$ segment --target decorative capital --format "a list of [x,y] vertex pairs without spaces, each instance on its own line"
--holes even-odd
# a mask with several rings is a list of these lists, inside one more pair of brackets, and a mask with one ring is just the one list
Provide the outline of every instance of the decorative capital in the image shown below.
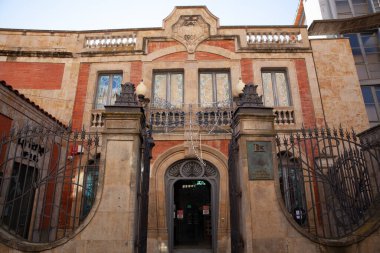
[[120,106],[134,107],[138,107],[139,105],[138,101],[136,97],[135,89],[135,85],[133,83],[127,82],[129,83],[121,84],[121,90],[120,95],[116,94],[116,98],[115,105]]
[[235,99],[237,106],[242,107],[264,107],[262,99],[262,96],[259,96],[257,93],[257,88],[258,86],[251,83],[244,86],[243,93],[241,93],[238,95],[240,96]]

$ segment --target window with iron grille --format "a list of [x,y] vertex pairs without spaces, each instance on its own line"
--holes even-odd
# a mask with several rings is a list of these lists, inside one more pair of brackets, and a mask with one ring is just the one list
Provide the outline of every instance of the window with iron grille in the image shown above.
[[284,153],[278,156],[282,160],[279,164],[279,176],[280,188],[283,199],[286,207],[288,211],[293,217],[296,222],[301,225],[304,225],[306,221],[306,202],[304,184],[302,166],[299,164],[297,159],[292,157],[289,153]]
[[292,105],[287,76],[286,70],[262,70],[262,80],[263,88],[264,102],[265,106],[273,107],[274,106],[279,107],[283,106],[284,107]]
[[105,104],[106,105],[111,105],[115,103],[116,98],[116,94],[119,94],[121,89],[122,78],[122,74],[120,73],[102,73],[98,75],[97,90],[95,102],[95,109],[103,109]]

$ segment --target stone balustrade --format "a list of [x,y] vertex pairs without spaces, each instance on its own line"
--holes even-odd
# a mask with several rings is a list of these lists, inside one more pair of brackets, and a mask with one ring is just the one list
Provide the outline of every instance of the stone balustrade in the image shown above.
[[104,110],[92,110],[91,115],[91,121],[90,126],[93,127],[98,128],[102,128],[104,125],[104,121],[103,116]]
[[196,121],[200,126],[204,127],[212,125],[223,126],[230,126],[232,119],[233,112],[232,108],[207,108],[196,113],[197,117]]
[[[230,126],[233,114],[232,108],[199,108],[195,111],[190,112],[186,110],[178,109],[150,108],[148,111],[148,121],[152,128],[157,129],[184,128],[189,121],[191,116],[193,115],[192,122],[202,127],[208,127],[213,125],[222,126]],[[278,126],[295,124],[294,110],[293,107],[280,107],[273,110],[275,117],[274,123]],[[91,127],[100,128],[104,127],[104,121],[102,116],[103,110],[92,110],[91,115]]]
[[128,34],[124,35],[119,35],[111,36],[107,35],[101,36],[102,35],[96,36],[86,37],[85,39],[85,43],[84,47],[87,48],[93,48],[114,47],[123,47],[127,46],[132,47],[130,46],[135,47],[137,41],[136,34]]
[[149,121],[153,128],[169,128],[180,127],[184,127],[185,119],[185,112],[179,109],[172,109],[168,110],[162,109],[163,110],[157,109],[151,109],[149,113]]
[[275,121],[275,125],[286,125],[295,124],[294,109],[291,107],[281,107],[277,108],[274,108]]
[[290,29],[289,31],[270,29],[272,30],[247,30],[246,35],[247,43],[250,47],[250,45],[279,44],[302,44],[303,40],[302,34],[300,29]]

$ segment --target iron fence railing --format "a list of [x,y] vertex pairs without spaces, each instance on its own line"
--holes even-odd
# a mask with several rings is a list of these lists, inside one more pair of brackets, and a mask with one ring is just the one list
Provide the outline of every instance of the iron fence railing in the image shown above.
[[10,134],[2,136],[0,142],[0,224],[1,228],[22,241],[37,243],[52,242],[71,235],[83,222],[85,218],[89,213],[95,201],[99,174],[99,136],[95,134],[89,134],[84,131],[74,131],[60,127],[33,126],[28,124],[18,130],[12,129]]
[[370,218],[374,216],[379,208],[380,188],[379,156],[375,151],[375,147],[366,141],[358,138],[354,131],[345,131],[341,128],[337,129],[324,128],[316,129],[303,129],[298,132],[276,137],[278,156],[280,188],[285,207],[299,227],[311,234],[314,238],[331,239],[338,239],[347,237],[367,222]]

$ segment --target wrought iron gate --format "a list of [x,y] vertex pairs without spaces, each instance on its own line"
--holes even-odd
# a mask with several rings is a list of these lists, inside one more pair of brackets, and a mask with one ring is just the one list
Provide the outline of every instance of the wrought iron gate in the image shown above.
[[23,241],[38,243],[52,242],[70,236],[83,221],[90,211],[95,201],[98,182],[100,152],[98,154],[99,140],[97,133],[91,134],[81,131],[73,131],[58,125],[53,127],[28,124],[21,128],[11,130],[10,134],[1,136],[0,145],[0,226],[11,235]]
[[279,166],[279,179],[281,192],[286,209],[298,225],[313,238],[324,241],[340,239],[350,236],[372,218],[378,215],[380,204],[380,186],[379,154],[376,150],[380,149],[364,139],[359,139],[354,131],[345,131],[341,128],[337,129],[303,129],[299,132],[276,137]]
[[147,238],[148,216],[149,192],[150,166],[151,154],[154,143],[153,139],[151,135],[151,131],[146,124],[144,117],[142,123],[142,130],[143,128],[142,137],[142,166],[143,168],[137,182],[138,182],[139,186],[137,196],[138,194],[138,210],[137,214],[138,218],[138,227],[136,244],[138,253],[146,253],[147,249]]
[[231,240],[231,252],[235,252],[238,253],[242,252],[244,246],[243,241],[241,237],[240,230],[240,219],[241,195],[241,191],[239,186],[238,177],[238,173],[237,169],[239,168],[238,163],[239,154],[238,156],[239,148],[237,138],[234,134],[229,145],[228,169],[229,187],[230,209]]

